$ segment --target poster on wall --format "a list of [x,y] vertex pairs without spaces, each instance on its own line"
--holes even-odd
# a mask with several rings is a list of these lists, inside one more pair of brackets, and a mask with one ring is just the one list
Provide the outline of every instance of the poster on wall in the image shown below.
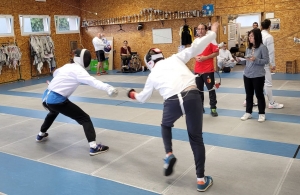
[[206,4],[208,5],[203,5],[202,10],[202,16],[213,16],[214,12],[214,5],[212,4]]
[[270,19],[271,23],[270,31],[273,32],[278,32],[280,29],[280,19]]
[[152,29],[153,40],[153,44],[171,43],[172,43],[172,29],[170,28],[166,28],[164,29]]

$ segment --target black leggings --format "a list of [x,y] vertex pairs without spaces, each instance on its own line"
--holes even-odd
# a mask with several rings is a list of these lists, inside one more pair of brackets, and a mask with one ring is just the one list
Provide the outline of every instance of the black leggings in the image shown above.
[[[210,72],[212,73],[207,73],[199,74],[198,78],[197,76],[196,79],[196,83],[197,87],[201,92],[200,91],[202,101],[202,105],[204,105],[204,82],[208,90],[212,89],[214,87],[215,83],[214,72]],[[211,90],[210,92],[209,90],[210,108],[212,109],[216,109],[217,107],[216,108],[217,101],[216,94],[215,90]]]
[[[203,119],[203,107],[199,91],[195,90],[190,91],[181,93],[183,98],[183,103],[185,111],[186,119],[187,130],[190,144],[194,155],[194,159],[196,167],[196,174],[198,178],[204,177],[205,159],[205,147],[203,141],[202,133]],[[183,115],[179,102],[177,95],[167,98],[164,103],[162,123],[161,125],[162,135],[166,153],[172,152],[172,132],[171,130],[176,120]]]
[[62,103],[56,104],[47,104],[43,101],[43,106],[49,110],[49,112],[46,117],[41,127],[41,132],[45,133],[50,127],[58,115],[60,113],[73,119],[83,126],[86,137],[89,143],[96,140],[96,135],[94,127],[90,118],[88,114],[87,114],[79,107],[67,99],[67,100]]
[[265,114],[265,110],[266,104],[264,94],[264,88],[265,76],[261,77],[251,78],[249,78],[244,75],[244,83],[246,95],[246,113],[250,113],[251,115],[253,108],[253,101],[254,91],[258,101],[258,106],[259,114]]

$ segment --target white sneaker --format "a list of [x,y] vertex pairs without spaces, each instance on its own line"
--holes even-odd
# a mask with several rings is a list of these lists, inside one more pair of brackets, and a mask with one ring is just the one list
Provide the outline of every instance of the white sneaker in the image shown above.
[[259,114],[258,122],[264,122],[265,120],[265,114]]
[[246,120],[252,118],[252,115],[249,113],[245,113],[241,118],[241,120],[245,121]]
[[281,104],[275,102],[272,104],[269,103],[268,108],[271,109],[280,109],[284,107],[284,106],[285,105]]

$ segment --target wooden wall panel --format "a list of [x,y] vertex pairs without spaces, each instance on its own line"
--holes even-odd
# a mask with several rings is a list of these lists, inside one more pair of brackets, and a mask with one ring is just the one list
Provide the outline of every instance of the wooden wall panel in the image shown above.
[[[144,28],[141,32],[137,30],[137,23],[133,24],[123,24],[122,27],[126,32],[119,31],[119,25],[110,25],[104,26],[104,30],[100,27],[81,28],[81,35],[75,34],[59,35],[55,34],[54,15],[80,15],[82,19],[90,19],[99,20],[105,18],[127,16],[140,13],[143,8],[152,8],[167,11],[176,11],[201,10],[204,4],[215,4],[215,16],[220,16],[225,18],[230,14],[242,14],[258,12],[274,12],[276,18],[280,18],[281,22],[281,28],[279,32],[272,32],[275,41],[277,72],[285,72],[285,61],[299,60],[299,56],[300,44],[293,44],[293,37],[300,37],[300,19],[299,11],[300,7],[300,0],[204,0],[200,1],[196,0],[190,0],[185,2],[174,0],[165,1],[161,0],[154,1],[140,0],[116,0],[108,2],[103,0],[47,0],[47,2],[37,2],[34,0],[0,0],[0,14],[12,14],[15,20],[14,27],[15,33],[15,37],[0,37],[0,42],[12,42],[15,40],[21,49],[22,55],[21,63],[22,77],[27,80],[31,78],[31,61],[29,51],[29,36],[21,36],[19,21],[19,14],[30,15],[51,15],[51,36],[54,41],[56,49],[55,51],[58,68],[59,67],[70,61],[69,51],[70,52],[69,41],[78,41],[78,45],[92,51],[93,58],[95,57],[92,39],[98,32],[103,32],[108,36],[114,37],[114,69],[120,68],[120,48],[124,40],[128,40],[129,44],[133,50],[139,52],[141,59],[150,47],[157,47],[161,48],[167,57],[176,52],[180,44],[179,29],[184,23],[183,19],[165,21],[164,26],[158,21],[144,22]],[[152,28],[172,28],[173,44],[152,44]],[[0,83],[9,81],[18,78],[18,74],[16,71],[3,69],[0,78]],[[186,21],[189,26],[196,27],[200,22],[209,23],[209,18],[188,18]],[[222,28],[218,34],[217,42],[227,41],[227,35],[223,35]],[[193,66],[193,59],[187,64],[191,69]],[[45,67],[42,73],[48,73],[49,69]],[[212,17],[213,21],[221,18],[216,17]],[[300,72],[300,65],[297,66],[298,72]]]
[[[147,51],[152,47],[159,47],[163,52],[165,56],[169,56],[177,52],[180,45],[180,38],[179,33],[180,27],[185,24],[185,19],[177,19],[175,20],[165,20],[163,26],[160,21],[140,22],[144,24],[144,28],[141,32],[137,30],[137,23],[131,24],[122,24],[122,28],[125,32],[118,31],[119,29],[119,25],[114,25],[104,26],[104,30],[100,27],[89,27],[88,30],[83,29],[82,32],[83,40],[89,42],[84,42],[85,47],[93,51],[94,49],[91,42],[94,36],[99,32],[103,32],[107,36],[114,36],[114,69],[120,69],[120,49],[123,45],[123,41],[127,40],[133,51],[137,51],[142,60]],[[105,5],[105,1],[98,1],[97,5],[91,0],[81,0],[81,6],[86,10],[91,10],[92,12],[96,12],[95,6],[99,7],[98,15],[92,15],[88,13],[82,12],[83,18],[92,20],[93,19],[100,19],[110,17],[116,17],[127,16],[140,13],[143,8],[152,8],[167,11],[175,11],[200,10],[204,4],[214,4],[215,1],[211,0],[205,0],[201,2],[194,0],[188,1],[183,3],[175,0],[167,1],[139,1],[135,0],[131,1],[125,0],[121,1],[117,0],[110,3],[110,6]],[[152,44],[152,28],[172,28],[172,37],[173,41],[172,44]],[[201,18],[187,18],[186,23],[191,27],[197,27],[201,23],[208,23],[210,18]],[[192,61],[187,64],[192,68],[194,62]],[[95,57],[94,51],[92,56]]]
[[[276,18],[280,18],[281,22],[281,30],[278,32],[274,32],[270,33],[274,36],[275,42],[277,72],[285,72],[285,61],[299,59],[298,51],[299,51],[300,44],[293,44],[293,36],[299,37],[300,23],[295,22],[300,19],[298,12],[300,4],[299,0],[231,0],[193,1],[193,0],[183,3],[176,1],[156,1],[155,3],[148,1],[121,1],[117,0],[113,2],[111,7],[104,5],[104,7],[97,16],[93,16],[94,19],[98,19],[110,17],[117,17],[127,15],[137,14],[144,8],[155,8],[163,10],[168,10],[172,11],[177,10],[181,11],[195,9],[201,9],[202,5],[211,3],[215,5],[215,16],[220,16],[225,18],[230,14],[240,14],[264,12],[274,12]],[[126,24],[122,27],[127,31],[122,34],[119,32],[113,32],[118,30],[118,25],[113,25],[109,28],[105,27],[104,31],[100,28],[90,28],[86,31],[82,33],[85,41],[89,42],[84,44],[92,50],[91,39],[98,31],[103,32],[115,38],[114,46],[115,46],[114,68],[120,68],[119,49],[122,45],[122,40],[127,39],[134,50],[135,50],[143,54],[149,49],[147,48],[154,46],[151,42],[152,37],[151,32],[151,28],[162,28],[158,22],[146,22],[144,32],[139,32],[135,30],[136,25],[132,24]],[[157,45],[164,50],[165,55],[170,55],[173,53],[177,52],[177,48],[180,44],[178,33],[174,33],[174,31],[178,30],[182,24],[182,21],[173,20],[172,22],[166,21],[164,27],[171,27],[173,29],[173,43],[169,45],[165,44]],[[202,21],[207,22],[208,18],[195,18],[187,20],[190,26],[196,26]],[[227,34],[223,34],[223,29],[220,28],[218,35],[217,41],[227,41]],[[91,0],[82,0],[81,2],[87,11],[93,8],[89,8]],[[100,1],[98,5],[102,5],[106,1]],[[90,14],[82,14],[88,19]],[[192,69],[193,62],[187,64]],[[95,4],[91,3],[95,12]],[[297,66],[298,72],[300,71],[300,65]],[[133,5],[135,6],[124,6],[124,4]],[[138,45],[136,50],[133,45]],[[196,21],[191,23],[189,20]],[[143,39],[150,39],[148,41]],[[132,44],[133,42],[138,44]]]
[[[16,41],[21,50],[22,54],[21,63],[21,71],[22,79],[31,79],[31,64],[32,64],[29,51],[29,36],[21,36],[21,33],[19,21],[19,15],[49,15],[51,18],[51,36],[54,42],[56,48],[55,52],[58,68],[68,62],[70,58],[69,54],[70,52],[69,41],[74,40],[79,42],[81,37],[77,34],[56,34],[55,32],[54,15],[81,15],[81,10],[73,7],[60,3],[60,0],[47,0],[47,2],[37,2],[34,0],[0,0],[0,14],[9,14],[14,16],[14,25],[15,37],[0,37],[0,43],[7,42],[12,42]],[[2,74],[0,76],[0,83],[9,82],[14,80],[19,79],[19,75],[18,71],[9,69],[9,68],[3,66]],[[80,4],[78,0],[64,0],[65,3],[79,8]],[[45,64],[41,74],[48,74],[50,71],[46,64]],[[34,66],[33,76],[36,74]]]
[[[294,58],[299,58],[293,52],[298,50],[298,46],[291,43],[292,37],[298,35],[291,35],[285,38],[281,38],[287,35],[287,32],[298,32],[300,27],[293,22],[298,20],[297,9],[299,1],[269,0],[230,0],[199,1],[193,0],[183,3],[176,1],[156,1],[155,3],[148,1],[123,1],[117,0],[112,2],[112,6],[103,5],[106,1],[98,1],[99,9],[97,16],[82,12],[84,19],[100,19],[110,17],[115,17],[126,16],[139,13],[144,8],[153,8],[172,11],[177,10],[182,11],[196,9],[201,9],[203,4],[207,4],[211,3],[215,5],[215,16],[219,16],[225,18],[230,14],[240,14],[264,12],[275,12],[275,16],[281,19],[282,30],[272,34],[279,43],[275,43],[277,70],[279,72],[284,72],[285,68],[284,60],[294,60]],[[136,28],[137,24],[125,24],[121,27],[127,32],[118,32],[119,26],[115,25],[105,26],[104,30],[99,27],[93,27],[83,31],[82,34],[85,46],[92,50],[93,48],[91,41],[98,31],[106,33],[106,36],[113,36],[114,38],[115,55],[114,60],[114,68],[119,69],[120,67],[119,51],[123,41],[125,39],[129,41],[129,45],[136,51],[143,56],[150,47],[156,46],[161,48],[167,56],[177,52],[177,48],[180,44],[180,39],[178,34],[178,30],[183,24],[183,20],[173,20],[171,21],[165,21],[164,27],[158,22],[148,22],[144,23],[145,26],[143,31],[137,31]],[[167,44],[153,45],[151,31],[152,28],[173,28],[173,44]],[[88,10],[96,11],[95,2],[91,0],[81,0],[81,6]],[[208,23],[208,18],[193,18],[191,19],[187,19],[189,25],[195,27],[201,22]],[[223,34],[223,30],[221,27],[218,36],[217,41],[227,41],[227,34]],[[293,46],[290,52],[282,54],[282,50],[286,47],[285,42],[289,42]],[[290,10],[285,13],[285,4],[289,3],[287,6]],[[188,65],[191,69],[194,62],[189,62]],[[284,16],[278,14],[282,12]],[[213,17],[214,21],[218,17]],[[99,8],[103,6],[103,10]],[[284,54],[284,58],[280,57]]]
[[[299,60],[300,44],[294,44],[293,37],[300,37],[300,23],[297,21],[300,21],[300,15],[298,10],[300,9],[300,0],[250,0],[252,1],[244,0],[239,0],[237,4],[231,3],[227,1],[216,0],[216,15],[241,14],[249,13],[266,12],[274,12],[275,18],[279,18],[281,27],[280,31],[276,32],[270,32],[274,36],[275,44],[275,56],[276,60],[277,72],[285,72],[285,62],[288,61]],[[226,40],[228,38],[226,36],[220,35],[220,41]],[[297,70],[300,73],[300,66],[298,63]]]

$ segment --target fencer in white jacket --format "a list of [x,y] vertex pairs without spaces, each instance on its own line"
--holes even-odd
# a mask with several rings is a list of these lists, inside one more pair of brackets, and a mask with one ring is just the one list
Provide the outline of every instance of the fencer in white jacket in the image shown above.
[[100,144],[96,144],[96,135],[94,127],[92,122],[88,114],[84,112],[81,108],[68,99],[81,83],[84,84],[89,85],[100,90],[107,91],[108,95],[113,97],[117,95],[118,93],[117,89],[106,83],[101,82],[90,75],[85,69],[90,63],[91,59],[91,55],[89,51],[85,49],[77,49],[75,52],[74,63],[70,63],[63,66],[54,71],[53,78],[49,84],[43,95],[42,99],[42,103],[45,108],[49,111],[40,129],[40,131],[35,140],[39,142],[46,140],[48,136],[47,132],[50,127],[58,115],[61,114],[71,118],[81,125],[82,125],[88,142],[90,146],[90,155],[93,156],[107,151],[110,147]]
[[284,105],[276,102],[275,101],[273,97],[272,88],[272,79],[271,70],[275,70],[276,69],[275,62],[275,57],[274,40],[273,36],[269,33],[271,22],[269,19],[265,19],[261,24],[262,31],[261,31],[263,42],[264,45],[268,48],[269,54],[269,63],[265,65],[265,83],[264,87],[265,93],[266,94],[269,101],[268,108],[273,109],[279,109],[284,107]]
[[148,77],[143,90],[139,93],[132,89],[128,92],[128,98],[135,99],[140,102],[144,102],[149,98],[150,98],[154,90],[157,90],[164,100],[163,116],[162,119],[161,128],[162,136],[166,154],[164,166],[164,175],[167,176],[171,175],[173,171],[173,167],[176,161],[176,157],[173,153],[172,144],[172,128],[175,121],[183,115],[186,116],[187,129],[191,147],[193,151],[196,169],[197,181],[197,191],[204,191],[210,187],[213,182],[212,177],[204,175],[205,155],[205,148],[202,135],[203,111],[202,98],[201,100],[200,92],[197,88],[195,78],[197,76],[192,73],[186,65],[186,64],[190,59],[195,57],[205,49],[209,43],[215,39],[218,26],[218,22],[212,25],[212,31],[208,32],[207,35],[200,38],[195,39],[191,46],[174,55],[165,59],[161,50],[157,48],[153,48],[146,54],[144,59],[147,66],[151,72]]

